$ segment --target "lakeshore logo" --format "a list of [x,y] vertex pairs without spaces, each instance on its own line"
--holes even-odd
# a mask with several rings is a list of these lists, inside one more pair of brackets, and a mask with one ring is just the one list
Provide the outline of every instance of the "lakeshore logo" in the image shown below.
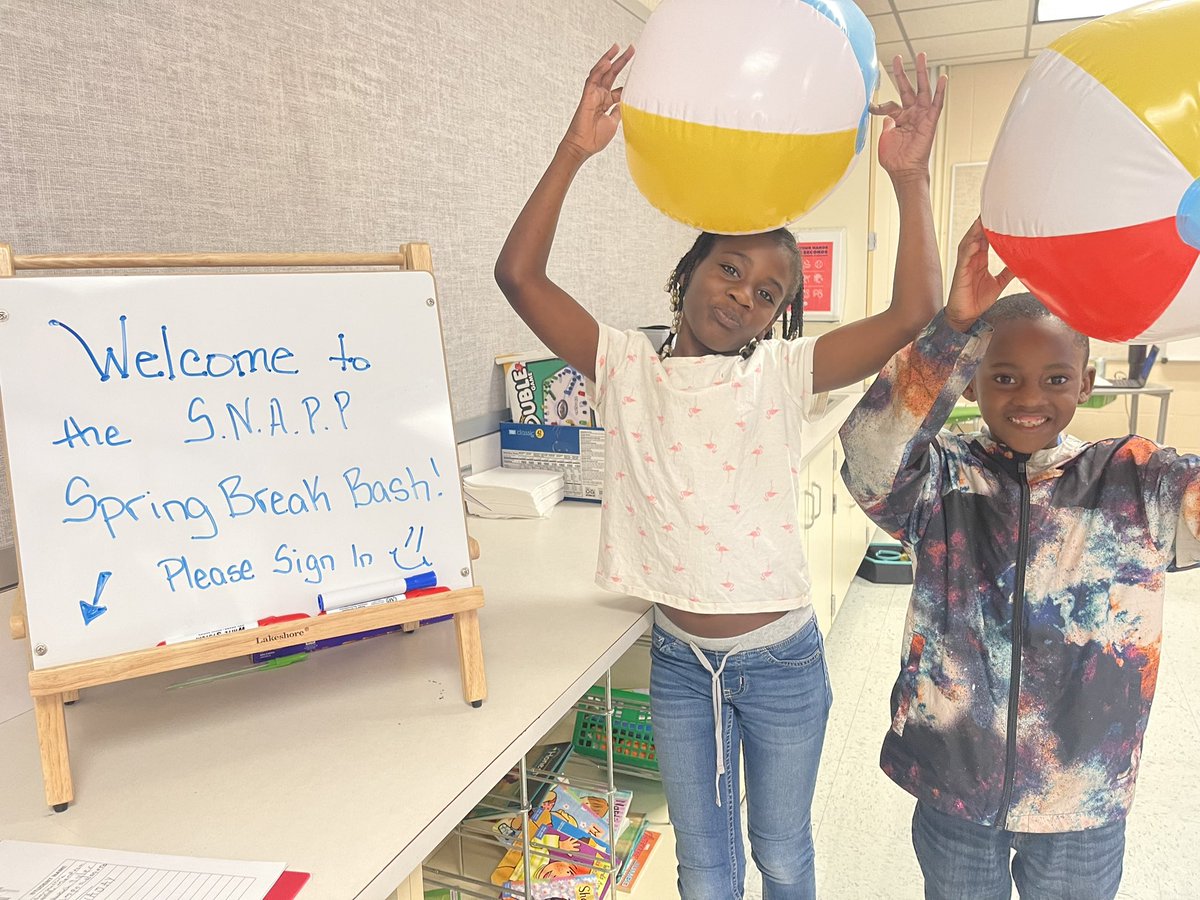
[[270,643],[288,639],[301,638],[305,636],[307,629],[297,631],[291,631],[285,632],[275,635],[271,635],[256,638],[256,644]]

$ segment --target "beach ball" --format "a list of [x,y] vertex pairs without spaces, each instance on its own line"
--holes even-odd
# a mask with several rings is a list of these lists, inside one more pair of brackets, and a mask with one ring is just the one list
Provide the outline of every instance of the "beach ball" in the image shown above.
[[1032,64],[1010,107],[988,167],[982,191],[982,222],[994,251],[1039,299],[1079,331],[1103,340],[1151,343],[1200,334],[1200,1],[1168,0],[1148,4],[1087,23],[1054,41]]
[[868,102],[878,83],[873,30],[863,14],[850,0],[664,0],[650,16],[639,40],[623,92],[621,111],[629,172],[640,191],[652,205],[675,220],[702,230],[731,234],[763,232],[793,222],[820,202],[847,175],[869,136]]

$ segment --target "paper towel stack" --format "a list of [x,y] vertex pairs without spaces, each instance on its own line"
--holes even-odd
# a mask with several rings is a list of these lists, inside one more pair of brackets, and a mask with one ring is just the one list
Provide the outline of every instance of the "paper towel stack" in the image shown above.
[[463,485],[467,511],[473,515],[490,518],[521,518],[544,517],[564,497],[564,484],[562,473],[527,469],[516,469],[498,467],[464,477]]

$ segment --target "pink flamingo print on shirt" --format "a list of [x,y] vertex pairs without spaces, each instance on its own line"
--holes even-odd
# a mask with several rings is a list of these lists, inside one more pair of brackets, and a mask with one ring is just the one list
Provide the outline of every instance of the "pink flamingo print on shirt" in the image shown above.
[[767,420],[771,420],[775,415],[779,414],[782,410],[778,408],[771,408],[765,411],[765,416]]
[[728,508],[736,515],[740,515],[741,510],[741,506],[737,503],[732,503],[734,504],[729,504]]
[[778,496],[778,492],[773,489],[773,480],[770,486],[764,494],[764,501],[768,502],[772,500],[777,496]]
[[720,559],[723,560],[724,553],[730,552],[730,548],[718,542],[715,546],[716,552],[718,552]]
[[762,572],[760,576],[761,580],[765,581],[769,579],[773,576],[773,572],[768,563],[768,568]]
[[677,574],[685,572],[685,567],[678,561],[673,567],[673,571]]
[[762,445],[758,445],[755,449],[751,451],[751,455],[755,457],[755,464],[757,465],[760,459],[764,452],[764,448]]
[[717,449],[717,445],[712,441],[712,438],[710,434],[710,440],[702,445],[711,452],[715,454]]
[[697,530],[706,536],[710,534],[712,527],[702,522],[695,526]]
[[643,455],[643,459],[646,464],[650,465],[656,462],[655,458],[648,452]]
[[683,446],[681,442],[677,441],[667,449],[671,452],[677,454],[683,450]]
[[744,432],[747,427],[747,423],[743,420],[739,420],[734,423],[736,427],[737,427]]
[[761,527],[757,527],[748,533],[748,535],[751,539],[752,544],[752,548],[756,546],[756,539],[762,535],[762,531]]
[[727,481],[730,479],[733,472],[736,471],[736,466],[727,461],[723,463],[722,468],[727,474]]
[[731,581],[727,580],[719,584],[728,591],[733,591],[735,585]]
[[689,408],[688,413],[689,417],[694,417],[702,412],[702,408],[693,406]]

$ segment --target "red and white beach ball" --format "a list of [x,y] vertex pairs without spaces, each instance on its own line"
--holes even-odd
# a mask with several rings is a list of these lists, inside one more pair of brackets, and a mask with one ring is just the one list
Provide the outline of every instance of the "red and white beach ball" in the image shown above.
[[1161,0],[1087,23],[1056,40],[1035,60],[1012,102],[988,167],[982,191],[982,222],[993,249],[1030,291],[1075,328],[1098,339],[1147,343],[1200,335],[1200,1]]

